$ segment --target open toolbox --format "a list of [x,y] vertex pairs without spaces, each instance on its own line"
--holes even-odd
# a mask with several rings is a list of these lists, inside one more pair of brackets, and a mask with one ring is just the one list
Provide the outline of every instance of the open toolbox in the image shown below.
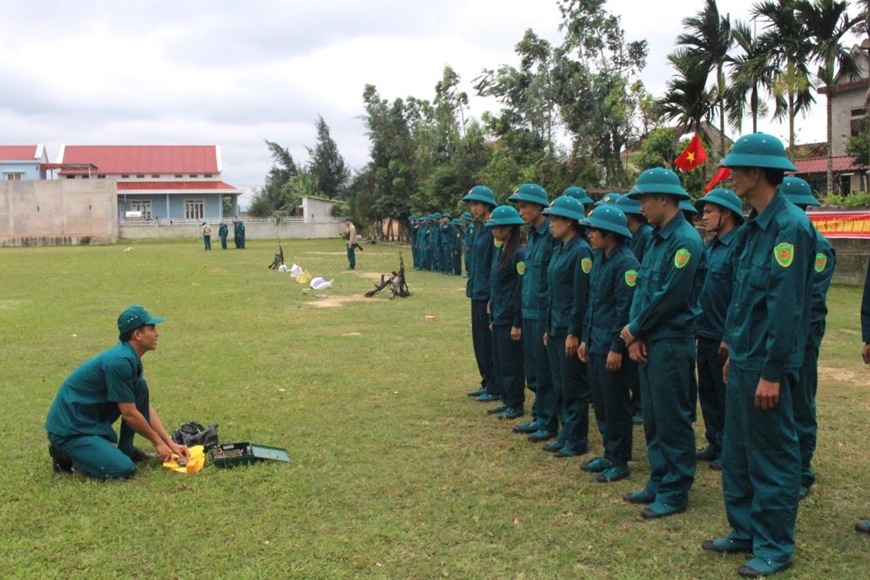
[[221,468],[229,468],[241,465],[245,465],[260,461],[269,460],[289,462],[290,456],[286,449],[272,447],[245,442],[237,442],[215,446],[212,451],[212,456],[215,466]]

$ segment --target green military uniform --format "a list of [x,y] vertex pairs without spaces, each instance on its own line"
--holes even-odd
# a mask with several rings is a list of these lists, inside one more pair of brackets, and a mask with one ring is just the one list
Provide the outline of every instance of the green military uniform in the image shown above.
[[[576,337],[579,344],[583,329],[583,321],[588,303],[589,276],[592,266],[592,251],[579,231],[569,240],[555,242],[547,271],[547,282],[549,300],[546,331],[548,339],[547,350],[553,385],[554,397],[558,410],[558,417],[550,417],[551,402],[543,400],[539,406],[537,419],[539,430],[529,436],[530,440],[542,440],[558,433],[557,441],[544,448],[554,452],[558,458],[585,454],[588,450],[589,404],[591,397],[586,366],[576,355],[566,355],[566,341],[569,336]],[[579,221],[585,218],[583,205],[573,197],[560,196],[544,211],[548,215],[560,216]],[[542,396],[540,383],[537,397]],[[561,421],[561,432],[557,429]]]
[[440,272],[444,274],[452,274],[453,264],[452,259],[453,233],[453,229],[450,223],[451,215],[445,212],[442,216],[442,221],[440,225],[440,254],[441,268]]
[[432,215],[433,221],[429,229],[429,239],[430,271],[437,272],[441,271],[441,228],[440,224],[441,216],[441,212],[436,212]]
[[421,218],[421,224],[418,233],[418,242],[420,257],[420,270],[429,270],[430,264],[429,244],[428,242],[431,216],[427,215]]
[[[514,432],[531,434],[538,431],[539,425],[537,421],[541,404],[547,405],[545,411],[545,423],[551,424],[558,412],[558,398],[553,385],[549,359],[543,337],[546,332],[549,294],[547,280],[547,271],[554,244],[550,229],[547,217],[537,228],[530,226],[527,239],[522,287],[523,352],[525,377],[529,389],[536,394],[532,409],[532,421],[514,427]],[[533,203],[549,208],[549,199],[546,190],[537,184],[523,184],[507,200],[515,203],[520,202]]]
[[[702,281],[699,299],[700,312],[695,322],[695,333],[697,337],[697,363],[700,404],[705,426],[705,437],[710,445],[698,458],[713,461],[717,460],[721,452],[725,413],[726,389],[723,374],[723,362],[719,355],[719,347],[724,335],[725,318],[732,295],[735,241],[738,232],[736,227],[725,235],[716,235],[706,245],[700,275]],[[708,203],[730,210],[737,220],[736,226],[743,223],[742,202],[733,191],[717,187],[696,203],[700,210]]]
[[[628,356],[620,332],[629,321],[629,314],[640,264],[624,242],[620,242],[607,254],[597,251],[590,275],[589,306],[585,314],[582,339],[586,349],[594,412],[604,446],[604,454],[582,465],[583,470],[599,474],[597,480],[601,483],[622,480],[629,475],[628,463],[632,458],[633,425],[630,404],[630,388],[637,379],[636,365]],[[594,209],[583,225],[618,234],[627,242],[631,237],[625,216],[617,207],[601,206]],[[622,354],[622,365],[619,371],[611,372],[606,369],[609,353]]]
[[418,260],[417,237],[417,218],[412,214],[409,218],[409,235],[412,254],[412,267],[417,270],[418,267]]
[[452,243],[450,250],[450,255],[452,263],[452,271],[451,273],[457,276],[461,276],[462,272],[462,263],[463,241],[462,227],[459,219],[455,218],[450,222],[451,226],[451,232],[450,236]]
[[228,227],[225,222],[221,222],[219,226],[219,235],[221,242],[221,246],[222,250],[226,250],[227,248]]
[[462,213],[462,219],[466,221],[466,226],[464,231],[463,244],[464,254],[465,272],[467,277],[469,273],[471,260],[471,251],[474,232],[474,223],[471,213],[467,211]]
[[[793,394],[793,405],[795,421],[801,455],[801,497],[805,496],[809,489],[815,483],[815,476],[811,467],[812,460],[816,447],[818,430],[815,400],[818,387],[818,362],[819,350],[825,332],[827,308],[826,295],[831,282],[836,260],[836,254],[834,248],[818,230],[814,229],[815,243],[815,257],[813,267],[813,286],[808,338],[801,367],[798,373],[798,387]],[[791,176],[786,176],[779,188],[792,203],[805,210],[807,206],[817,206],[821,205],[815,198],[809,185],[805,180]]]
[[[504,245],[494,249],[490,274],[490,320],[492,327],[493,359],[494,375],[497,385],[498,395],[503,404],[498,410],[503,418],[514,419],[524,415],[524,401],[523,340],[516,341],[511,339],[511,327],[522,328],[521,298],[523,263],[523,251],[521,247],[517,247],[511,256],[506,256]],[[493,211],[491,219],[483,225],[488,229],[494,226],[521,226],[523,222],[515,208],[507,206],[499,206]]]
[[[753,210],[737,238],[734,290],[726,321],[725,341],[729,346],[729,379],[726,395],[726,412],[721,459],[724,497],[731,534],[703,547],[716,551],[717,544],[741,547],[755,556],[738,572],[742,574],[771,574],[789,567],[794,547],[794,530],[798,504],[800,480],[800,452],[794,418],[792,394],[797,387],[797,374],[803,359],[810,316],[815,239],[812,226],[804,213],[777,191],[761,213]],[[722,163],[727,167],[764,168],[783,171],[795,170],[778,138],[760,133],[740,137]],[[780,384],[778,403],[766,410],[756,406],[760,379]]]
[[[491,228],[484,228],[482,223],[478,223],[475,228],[472,244],[472,254],[471,267],[466,287],[466,295],[471,301],[472,338],[475,357],[481,379],[480,389],[471,392],[485,402],[498,399],[497,385],[494,379],[492,352],[493,354],[492,334],[489,328],[489,315],[487,308],[491,295],[490,276],[494,245]],[[498,206],[491,188],[477,185],[473,187],[462,200],[466,202],[475,201],[487,204],[492,208]]]
[[[121,415],[118,403],[132,403],[148,422],[150,414],[149,389],[144,377],[142,362],[129,342],[119,342],[116,346],[85,362],[63,382],[49,411],[45,424],[50,445],[70,458],[75,469],[98,479],[125,478],[132,476],[136,468],[132,459],[134,431],[122,420],[119,439],[112,425]],[[141,306],[133,306],[124,311],[118,319],[119,332],[123,333],[143,325],[164,322],[163,318],[150,316]]]
[[237,231],[239,242],[238,249],[246,249],[246,235],[244,222],[241,220],[239,220],[237,226]]
[[[703,245],[698,232],[685,219],[682,213],[677,213],[672,219],[654,229],[641,266],[631,308],[628,329],[632,337],[645,339],[647,349],[647,362],[638,365],[639,379],[643,402],[643,422],[650,468],[650,476],[643,490],[626,496],[626,500],[635,503],[651,503],[641,514],[647,518],[663,517],[685,510],[695,473],[695,446],[692,426],[691,377],[694,371],[694,338],[692,332],[696,311],[693,300],[696,296],[697,272],[702,259]],[[662,167],[641,172],[636,184],[637,191],[627,194],[635,199],[648,194],[664,194],[681,199],[689,199],[676,174]]]

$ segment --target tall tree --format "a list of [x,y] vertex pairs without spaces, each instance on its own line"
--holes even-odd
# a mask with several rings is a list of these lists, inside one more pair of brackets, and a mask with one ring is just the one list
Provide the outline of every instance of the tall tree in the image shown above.
[[729,82],[725,94],[729,125],[739,133],[742,133],[742,123],[748,109],[752,122],[752,133],[757,132],[759,117],[767,116],[768,108],[762,95],[772,95],[773,87],[773,71],[758,38],[748,24],[737,20],[732,30],[732,36],[737,46],[742,52],[731,56]]
[[666,92],[661,101],[662,114],[668,119],[675,120],[685,129],[699,134],[702,121],[711,119],[716,105],[716,89],[707,90],[707,69],[702,65],[689,53],[688,49],[678,49],[668,56],[668,60],[676,71],[676,75],[668,81]]
[[293,202],[286,185],[301,173],[289,150],[274,142],[264,140],[271,153],[273,165],[266,177],[264,186],[255,194],[249,209],[250,216],[258,217],[270,217],[277,211],[285,211]]
[[773,90],[775,101],[774,119],[788,119],[789,135],[789,149],[793,152],[795,144],[795,120],[798,114],[805,114],[814,102],[809,79],[808,63],[812,47],[805,24],[798,16],[796,8],[798,0],[768,0],[752,5],[751,16],[765,19],[764,31],[760,36],[759,41],[765,53],[770,68],[773,72]]
[[715,0],[706,0],[704,9],[696,15],[682,19],[683,28],[688,32],[680,34],[677,39],[677,44],[686,48],[686,58],[693,60],[693,65],[707,71],[708,76],[715,72],[716,78],[716,99],[718,106],[718,114],[720,135],[719,154],[725,156],[725,95],[726,87],[725,66],[729,59],[729,52],[733,43],[730,19],[729,15],[721,16]]
[[849,49],[843,43],[844,36],[854,31],[863,18],[848,16],[848,2],[835,0],[798,0],[797,9],[812,42],[811,57],[819,66],[815,76],[823,87],[826,99],[827,143],[827,193],[833,193],[833,146],[832,129],[833,113],[832,102],[836,93],[838,80],[851,80],[857,78],[860,73],[859,68]]
[[339,152],[336,142],[332,139],[329,128],[322,116],[318,116],[316,124],[317,136],[317,143],[313,149],[306,147],[310,155],[310,159],[307,169],[314,181],[314,191],[331,199],[338,197],[347,183],[350,176],[350,171],[344,159]]

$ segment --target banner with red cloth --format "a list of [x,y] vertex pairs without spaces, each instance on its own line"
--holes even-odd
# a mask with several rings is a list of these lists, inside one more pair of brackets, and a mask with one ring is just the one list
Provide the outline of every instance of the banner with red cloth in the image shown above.
[[838,211],[824,212],[816,211],[808,212],[808,216],[818,231],[828,238],[839,238],[870,239],[870,211]]

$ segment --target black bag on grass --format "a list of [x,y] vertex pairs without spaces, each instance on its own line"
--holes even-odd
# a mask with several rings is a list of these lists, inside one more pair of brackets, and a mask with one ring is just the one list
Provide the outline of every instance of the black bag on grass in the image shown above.
[[195,422],[187,422],[180,427],[171,434],[171,438],[175,443],[189,447],[202,444],[206,452],[207,451],[219,444],[218,433],[217,434],[218,424],[211,423],[208,428],[204,428],[202,424]]

